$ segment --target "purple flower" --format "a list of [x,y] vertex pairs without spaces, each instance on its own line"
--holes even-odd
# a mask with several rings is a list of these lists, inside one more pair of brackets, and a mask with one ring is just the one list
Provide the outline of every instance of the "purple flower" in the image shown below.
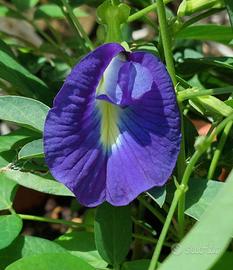
[[110,43],[99,47],[88,55],[78,64],[74,67],[54,101],[53,107],[49,112],[46,120],[44,134],[44,144],[46,160],[51,172],[55,178],[66,185],[77,197],[80,203],[86,206],[93,207],[106,201],[115,206],[127,205],[141,193],[155,186],[161,186],[165,184],[171,174],[176,162],[180,145],[180,118],[175,95],[171,80],[163,63],[157,58],[151,54],[142,52],[127,53],[123,47],[115,43]]

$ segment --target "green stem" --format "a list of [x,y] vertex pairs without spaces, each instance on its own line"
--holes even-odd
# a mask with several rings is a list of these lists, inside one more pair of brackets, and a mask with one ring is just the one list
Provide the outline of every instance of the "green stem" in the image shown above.
[[[157,3],[153,3],[155,4],[152,4],[145,8],[135,13],[130,16],[129,17],[127,22],[129,23],[139,19],[144,16],[148,13],[157,9]],[[174,0],[164,0],[164,4],[167,4],[173,1]]]
[[152,270],[156,269],[159,257],[163,246],[165,241],[166,236],[170,226],[171,221],[176,209],[177,204],[179,200],[181,193],[180,189],[177,189],[174,196],[172,203],[170,208],[165,222],[159,238],[154,252],[149,266],[148,270]]
[[178,101],[183,101],[192,98],[200,96],[215,95],[225,94],[229,93],[233,93],[233,87],[231,86],[227,87],[220,88],[208,89],[203,89],[193,88],[182,91],[179,91],[177,95]]
[[180,112],[181,126],[181,132],[182,136],[181,141],[180,150],[177,162],[177,175],[179,182],[182,178],[186,167],[186,161],[185,144],[185,140],[184,123],[183,108],[183,104],[180,102],[178,102]]
[[[177,83],[176,75],[175,70],[172,52],[172,45],[171,38],[169,34],[169,30],[167,22],[166,15],[165,6],[162,0],[157,0],[158,18],[159,19],[160,31],[161,36],[163,45],[165,58],[168,71],[171,77],[174,87],[176,87]],[[178,178],[179,180],[182,179],[186,166],[185,144],[184,137],[183,113],[183,107],[181,102],[179,102],[180,115],[181,119],[181,131],[182,135],[180,151],[178,158],[177,164]],[[181,231],[184,230],[182,226]]]
[[83,28],[78,19],[73,12],[72,8],[70,6],[67,1],[68,0],[61,0],[62,3],[65,9],[64,11],[66,12],[69,17],[69,18],[72,22],[77,32],[85,41],[87,47],[91,50],[95,49],[91,41]]
[[[30,215],[18,214],[22,219],[27,220],[43,222],[53,223],[56,224],[60,224],[72,227],[79,227],[77,228],[87,227],[87,225],[77,223],[77,222],[62,220],[64,219],[55,219],[46,217],[36,216]],[[88,226],[89,228],[89,225]]]
[[173,57],[171,47],[171,39],[168,26],[166,17],[165,6],[163,0],[157,0],[157,9],[158,17],[160,28],[160,32],[162,40],[164,51],[165,58],[168,71],[171,77],[174,86],[175,88],[177,83]]
[[214,175],[217,165],[219,159],[224,146],[231,130],[233,124],[232,120],[231,122],[228,122],[228,123],[225,127],[223,131],[223,133],[221,137],[218,145],[216,150],[215,150],[211,164],[209,170],[208,175],[208,179],[212,179]]
[[[195,152],[185,170],[181,183],[177,188],[174,195],[169,211],[157,244],[149,267],[148,270],[152,270],[156,269],[156,268],[158,261],[164,242],[174,214],[178,203],[181,204],[180,209],[184,210],[185,208],[185,198],[183,195],[186,191],[188,187],[188,182],[195,165],[198,160],[203,153],[207,150],[214,139],[222,130],[228,123],[233,121],[233,114],[231,114],[221,122],[216,128],[202,143]],[[184,211],[182,211],[182,214],[184,214]]]
[[[178,204],[178,214],[179,234],[179,238],[182,239],[184,235],[185,219],[184,220],[185,202],[185,192],[183,192],[180,196]],[[186,186],[188,185],[184,183],[184,178],[185,179],[189,179],[189,177],[196,163],[200,156],[200,154],[197,150],[193,155],[185,170],[181,184],[184,185],[184,188],[188,187]],[[185,180],[185,181],[186,183],[187,181]]]

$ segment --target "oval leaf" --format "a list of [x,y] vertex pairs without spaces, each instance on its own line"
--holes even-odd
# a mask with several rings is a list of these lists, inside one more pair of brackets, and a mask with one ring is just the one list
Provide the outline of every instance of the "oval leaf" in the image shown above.
[[221,182],[211,180],[197,179],[189,179],[191,180],[189,184],[189,189],[186,196],[186,207],[185,214],[197,220],[199,220],[208,207],[213,201],[218,193],[225,184]]
[[5,178],[0,174],[0,210],[9,209],[12,205],[13,199],[15,195],[16,191],[17,183],[11,180]]
[[59,254],[59,256],[56,254],[49,253],[47,254],[43,254],[35,256],[26,257],[19,260],[10,265],[5,269],[8,270],[31,270],[33,266],[33,270],[75,270],[73,269],[82,270],[95,270],[94,268],[81,259],[72,255],[64,253]]
[[41,132],[43,131],[45,119],[49,109],[49,107],[42,103],[36,100],[28,98],[16,96],[0,96],[0,119],[7,121],[13,122],[19,125],[34,129]]
[[37,237],[29,236],[25,236],[19,235],[14,241],[11,245],[1,250],[0,251],[0,269],[5,269],[5,267],[17,260],[24,257],[46,253],[59,253],[67,253],[67,251],[57,244],[51,241]]
[[45,178],[41,176],[26,172],[23,172],[15,170],[5,170],[0,172],[1,176],[14,181],[23,186],[32,189],[45,193],[56,195],[65,196],[74,196],[72,192],[69,190],[62,184],[54,180]]
[[31,130],[21,128],[6,135],[0,136],[0,152],[8,151],[9,150],[14,149],[21,146],[27,142],[33,139],[39,138],[40,136],[40,134]]
[[44,153],[43,146],[43,140],[41,139],[37,139],[39,140],[35,140],[31,142],[30,142],[22,147],[18,154],[18,158],[21,159],[34,158],[43,157]]
[[94,234],[90,232],[80,232],[72,231],[74,232],[64,234],[62,236],[55,240],[56,243],[68,250],[71,254],[79,257],[83,259],[87,262],[94,267],[99,268],[103,268],[107,266],[107,262],[104,261],[100,256],[97,250],[95,245]]
[[0,216],[0,229],[1,227],[0,234],[0,249],[2,249],[10,245],[20,232],[22,228],[22,222],[21,218],[17,215],[15,214],[10,215]]
[[108,262],[113,265],[119,265],[123,261],[127,254],[129,250],[131,242],[132,236],[132,225],[130,208],[129,206],[119,207],[114,207],[107,203],[105,203],[100,206],[97,209],[94,225],[95,233],[95,240],[97,249],[104,260]]

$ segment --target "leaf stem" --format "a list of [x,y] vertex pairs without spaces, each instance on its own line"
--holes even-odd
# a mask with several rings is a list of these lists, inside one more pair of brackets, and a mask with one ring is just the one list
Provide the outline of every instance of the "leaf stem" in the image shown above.
[[169,211],[157,244],[153,254],[153,256],[149,267],[148,270],[152,270],[156,269],[159,257],[170,225],[178,203],[180,204],[180,208],[182,208],[182,212],[184,215],[185,203],[185,198],[183,195],[186,191],[188,187],[188,182],[195,165],[198,160],[203,153],[207,150],[214,139],[222,130],[228,123],[233,121],[233,113],[232,113],[220,123],[212,133],[207,137],[205,139],[198,147],[187,166],[184,173],[181,183],[177,188],[174,195]]
[[82,26],[77,18],[74,13],[72,9],[68,3],[67,0],[61,0],[62,3],[65,9],[64,8],[64,12],[69,16],[69,21],[71,21],[79,36],[80,35],[85,40],[86,46],[90,49],[88,50],[93,50],[94,48],[93,44],[92,43]]
[[55,219],[46,217],[36,216],[30,215],[18,214],[18,216],[25,220],[37,221],[42,222],[46,222],[50,223],[59,224],[65,225],[71,227],[76,227],[80,228],[85,227],[90,227],[89,225],[81,224],[76,222],[63,220],[64,219]]
[[[172,52],[172,44],[167,21],[165,7],[163,0],[157,0],[157,4],[158,16],[160,28],[160,33],[162,41],[164,52],[165,59],[168,71],[171,77],[174,87],[176,87],[177,83],[176,75],[175,70]],[[180,151],[178,158],[177,164],[178,178],[180,180],[182,179],[186,166],[185,144],[184,137],[183,113],[183,106],[181,102],[179,102],[180,115],[181,121],[181,131],[182,135]],[[182,227],[181,232],[183,229]]]
[[180,189],[177,189],[174,195],[174,197],[170,208],[165,222],[159,238],[154,252],[149,266],[148,270],[152,270],[156,269],[158,261],[162,248],[164,244],[167,233],[169,229],[172,218],[175,212],[178,201],[180,197],[181,193]]
[[[139,19],[144,16],[148,13],[152,11],[156,10],[157,6],[157,3],[153,3],[155,4],[152,4],[141,10],[135,13],[130,16],[129,17],[127,22],[129,23]],[[174,0],[164,0],[164,4],[167,4],[173,1]]]
[[214,95],[218,95],[222,94],[233,93],[233,87],[231,86],[227,87],[218,88],[210,89],[205,89],[191,88],[186,90],[180,91],[177,93],[178,101],[183,101],[192,98],[201,96]]
[[177,83],[173,57],[171,47],[171,39],[168,26],[166,17],[165,6],[163,0],[157,0],[157,9],[158,17],[160,28],[160,32],[162,40],[164,51],[165,58],[168,71],[171,77],[174,86],[175,88]]
[[219,159],[224,146],[231,130],[233,123],[233,121],[229,122],[228,123],[225,127],[223,131],[223,133],[221,137],[218,145],[216,150],[215,150],[211,164],[209,169],[207,178],[210,179],[212,179],[214,175],[217,165]]

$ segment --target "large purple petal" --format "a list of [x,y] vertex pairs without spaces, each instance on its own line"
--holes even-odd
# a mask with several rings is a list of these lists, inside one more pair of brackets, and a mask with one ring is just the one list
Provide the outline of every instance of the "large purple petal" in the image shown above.
[[[122,110],[118,125],[120,133],[108,159],[107,166],[107,201],[114,205],[123,205],[127,204],[135,198],[138,194],[155,186],[161,186],[165,184],[172,172],[179,152],[180,140],[180,119],[174,91],[172,83],[164,65],[159,60],[152,55],[140,52],[131,53],[129,61],[135,66],[140,65],[141,67],[135,76],[138,77],[137,92],[138,99],[126,108]],[[153,78],[153,82],[150,88],[146,90],[144,81],[139,82],[142,77],[141,71],[143,68],[149,70]]]
[[125,205],[132,201],[138,194],[155,186],[161,186],[167,181],[175,165],[180,146],[180,125],[179,112],[173,87],[169,76],[164,65],[155,56],[143,52],[132,53],[126,53],[120,45],[114,44],[107,44],[98,48],[82,60],[73,70],[55,99],[54,106],[50,111],[46,120],[44,142],[47,163],[54,177],[71,189],[81,203],[87,206],[95,206],[106,200],[114,205]]
[[86,56],[79,64],[75,66],[71,73],[66,80],[62,88],[54,100],[54,106],[49,112],[45,123],[44,144],[46,160],[51,172],[55,178],[65,184],[78,198],[81,203],[85,205],[92,206],[98,205],[106,199],[106,154],[102,149],[100,142],[100,115],[96,107],[95,98],[96,88],[100,81],[104,71],[112,59],[124,49],[119,44],[107,44],[98,48],[93,52]]

